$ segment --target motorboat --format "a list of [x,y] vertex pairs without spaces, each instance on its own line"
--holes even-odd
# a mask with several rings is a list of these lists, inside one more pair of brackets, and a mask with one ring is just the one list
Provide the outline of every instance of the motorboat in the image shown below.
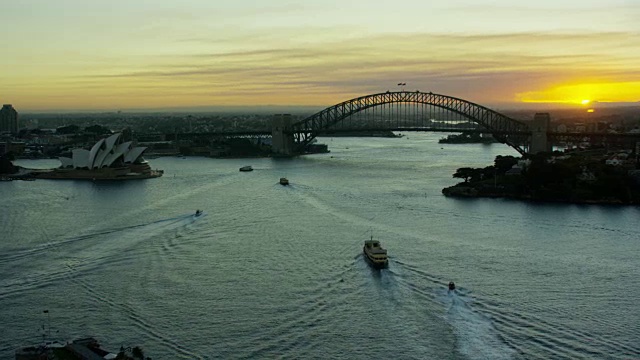
[[363,252],[366,258],[373,267],[378,268],[383,268],[387,267],[388,263],[387,250],[381,247],[380,241],[371,239],[369,240],[365,240],[363,248]]
[[197,217],[203,214],[202,210],[200,210],[198,209],[195,214],[196,218]]
[[239,171],[244,172],[248,172],[253,171],[253,170],[252,166],[248,165],[246,166],[244,166],[239,169]]
[[449,282],[448,286],[448,290],[451,291],[455,290],[455,285],[453,281]]
[[280,185],[287,186],[285,185],[289,185],[289,180],[287,178],[281,177],[279,181]]

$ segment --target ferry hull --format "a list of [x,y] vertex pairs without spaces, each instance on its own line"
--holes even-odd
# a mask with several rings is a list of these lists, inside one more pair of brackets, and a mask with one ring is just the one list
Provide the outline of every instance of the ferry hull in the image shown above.
[[371,266],[376,269],[380,269],[387,268],[388,266],[388,259],[387,259],[383,261],[375,259],[374,259],[369,255],[365,249],[363,249],[363,253],[365,258],[370,265]]

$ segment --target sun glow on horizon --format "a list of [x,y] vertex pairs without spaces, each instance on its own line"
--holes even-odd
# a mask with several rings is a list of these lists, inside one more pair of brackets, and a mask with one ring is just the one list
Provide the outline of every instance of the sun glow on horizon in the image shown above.
[[564,85],[560,85],[543,90],[526,92],[517,94],[517,98],[522,102],[529,103],[557,103],[583,105],[588,105],[597,102],[636,102],[640,100],[640,82],[608,82],[606,83],[581,83]]

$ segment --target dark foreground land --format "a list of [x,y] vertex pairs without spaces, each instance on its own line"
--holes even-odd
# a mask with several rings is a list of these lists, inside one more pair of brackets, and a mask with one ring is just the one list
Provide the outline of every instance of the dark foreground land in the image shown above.
[[119,352],[113,353],[103,349],[96,339],[89,337],[72,341],[64,344],[57,342],[50,342],[18,349],[15,355],[15,360],[38,360],[42,359],[57,360],[79,360],[102,359],[129,360],[151,360],[150,356],[146,358],[141,347],[121,347]]
[[452,177],[464,179],[462,183],[441,190],[445,196],[464,197],[499,197],[535,201],[604,204],[640,204],[640,172],[637,160],[634,154],[597,151],[564,154],[559,152],[534,155],[526,159],[522,159],[509,156],[497,156],[493,166],[482,168],[459,168]]

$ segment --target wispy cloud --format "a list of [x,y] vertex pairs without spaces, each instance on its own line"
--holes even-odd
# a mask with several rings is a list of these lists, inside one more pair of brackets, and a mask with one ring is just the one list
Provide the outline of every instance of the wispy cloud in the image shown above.
[[[394,88],[398,81],[408,82],[408,88],[444,93],[483,103],[522,101],[522,95],[550,88],[557,84],[577,81],[617,83],[639,81],[640,48],[637,43],[640,33],[615,31],[603,33],[535,32],[492,34],[426,34],[418,33],[374,35],[334,40],[328,38],[314,42],[292,41],[287,44],[273,43],[273,35],[250,34],[222,37],[209,43],[206,38],[184,38],[181,43],[196,45],[181,53],[160,53],[149,56],[153,61],[138,56],[139,63],[125,61],[93,66],[86,64],[80,72],[76,66],[50,78],[41,77],[38,81],[40,88],[93,99],[115,101],[123,106],[132,105],[137,102],[151,105],[169,99],[179,105],[215,105],[258,104],[329,105],[351,97]],[[29,81],[23,77],[5,78],[5,83],[23,95],[34,89],[30,86],[15,86]],[[219,40],[234,46],[220,46]],[[245,39],[237,44],[231,39]]]

